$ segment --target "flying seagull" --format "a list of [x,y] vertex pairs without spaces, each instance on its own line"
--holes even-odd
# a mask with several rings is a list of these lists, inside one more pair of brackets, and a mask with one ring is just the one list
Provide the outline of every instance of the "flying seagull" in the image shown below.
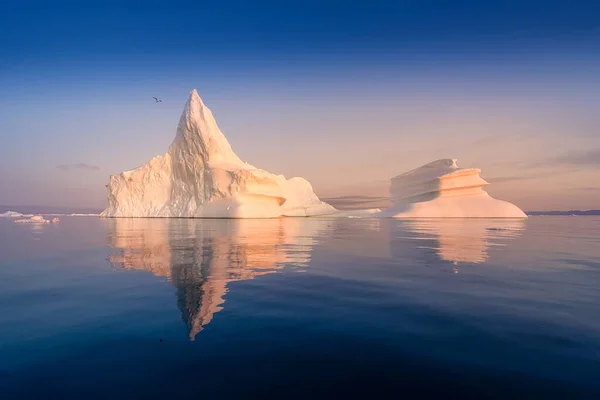
[[162,100],[157,98],[158,97],[152,97],[154,98],[156,103],[161,102],[162,102]]

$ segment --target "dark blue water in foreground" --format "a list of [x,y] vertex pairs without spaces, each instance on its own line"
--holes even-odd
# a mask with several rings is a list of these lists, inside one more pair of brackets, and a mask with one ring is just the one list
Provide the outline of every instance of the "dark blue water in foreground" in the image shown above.
[[0,398],[271,398],[323,398],[357,396],[372,398],[430,397],[495,398],[598,398],[600,394],[600,217],[533,217],[524,222],[457,220],[425,222],[355,219],[202,220],[113,220],[90,217],[62,217],[60,223],[36,227],[0,219]]

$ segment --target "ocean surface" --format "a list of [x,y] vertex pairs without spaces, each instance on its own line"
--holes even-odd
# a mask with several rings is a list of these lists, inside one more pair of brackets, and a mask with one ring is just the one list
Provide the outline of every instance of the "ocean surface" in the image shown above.
[[250,220],[102,219],[95,217],[61,217],[59,223],[40,226],[15,224],[10,218],[0,219],[0,399],[35,398],[338,398],[351,396],[373,398],[600,398],[600,217],[532,217],[525,221],[480,220],[400,221],[381,219],[302,219]]

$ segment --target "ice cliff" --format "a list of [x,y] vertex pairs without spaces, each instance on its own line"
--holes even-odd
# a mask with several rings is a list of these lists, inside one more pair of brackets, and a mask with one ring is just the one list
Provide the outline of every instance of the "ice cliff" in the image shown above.
[[275,175],[244,162],[236,155],[218,126],[209,108],[204,105],[197,92],[193,89],[186,104],[178,125],[176,136],[165,155],[155,157],[139,168],[111,176],[108,186],[108,206],[100,215],[108,217],[188,217],[211,218],[267,218],[285,216],[315,216],[335,213],[336,209],[320,200],[314,193],[310,183],[302,178],[287,179],[281,175]]
[[489,183],[480,177],[480,169],[472,168],[459,168],[455,159],[442,159],[430,163],[391,179],[390,194],[393,205],[389,208],[382,211],[380,216],[400,218],[432,218],[453,217],[476,218],[482,217],[489,218],[526,218],[525,213],[513,204],[493,198],[482,189]]

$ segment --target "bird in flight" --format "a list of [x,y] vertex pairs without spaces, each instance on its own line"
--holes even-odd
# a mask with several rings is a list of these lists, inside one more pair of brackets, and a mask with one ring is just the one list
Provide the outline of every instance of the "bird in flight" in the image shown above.
[[154,98],[156,103],[161,102],[162,102],[162,100],[157,98],[158,97],[152,97]]

